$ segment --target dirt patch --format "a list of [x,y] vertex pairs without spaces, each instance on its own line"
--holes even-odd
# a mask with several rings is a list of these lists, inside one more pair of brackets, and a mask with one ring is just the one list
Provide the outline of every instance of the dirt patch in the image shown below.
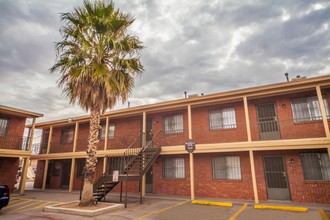
[[79,206],[79,202],[71,202],[73,203],[68,203],[56,206],[62,208],[68,208],[80,210],[96,210],[104,208],[111,206],[114,206],[111,204],[99,203],[97,204],[84,207]]

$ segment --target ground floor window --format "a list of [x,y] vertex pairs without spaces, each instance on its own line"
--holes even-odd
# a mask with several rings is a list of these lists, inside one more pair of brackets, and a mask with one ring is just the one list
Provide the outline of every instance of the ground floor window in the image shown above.
[[330,164],[329,157],[327,153],[309,153],[305,154],[302,154],[301,156],[304,175],[305,180],[317,180],[330,181]]
[[184,158],[165,158],[163,162],[163,176],[164,178],[181,179],[185,178],[185,173]]
[[214,179],[231,180],[239,180],[242,178],[241,177],[240,156],[221,156],[220,157],[216,157],[212,158],[212,165],[213,177]]

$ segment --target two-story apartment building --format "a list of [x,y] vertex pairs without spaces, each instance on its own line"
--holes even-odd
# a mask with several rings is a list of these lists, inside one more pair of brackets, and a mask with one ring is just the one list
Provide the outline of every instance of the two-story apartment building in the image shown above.
[[[141,182],[140,191],[160,194],[196,197],[215,197],[219,198],[253,200],[257,203],[261,200],[286,200],[305,203],[330,203],[330,137],[329,128],[330,112],[329,108],[330,96],[330,75],[306,79],[302,78],[286,82],[176,100],[107,112],[101,117],[100,139],[98,151],[97,179],[115,164],[110,159],[116,155],[123,155],[127,148],[137,148],[148,145],[160,149],[160,154],[152,163]],[[32,157],[38,161],[35,188],[67,188],[71,191],[80,189],[80,185],[89,129],[89,115],[73,118],[35,124],[37,128],[44,130],[39,154]],[[189,138],[196,142],[196,148],[193,153],[188,153],[185,148],[185,144]],[[139,191],[139,183],[129,181],[127,190],[134,192]],[[118,185],[113,190],[120,190]]]
[[[21,185],[25,185],[26,177],[27,170],[31,153],[31,148],[34,131],[33,130],[36,122],[36,118],[44,116],[41,114],[32,112],[20,109],[10,107],[2,105],[0,105],[0,184],[4,184],[9,186],[12,192],[14,190],[14,186],[16,182],[16,177],[18,170],[20,159],[21,157],[24,161],[24,165],[22,171]],[[26,123],[27,118],[32,118],[32,123],[27,136],[24,138],[24,131]],[[23,193],[24,191],[24,187],[21,187],[20,192]]]

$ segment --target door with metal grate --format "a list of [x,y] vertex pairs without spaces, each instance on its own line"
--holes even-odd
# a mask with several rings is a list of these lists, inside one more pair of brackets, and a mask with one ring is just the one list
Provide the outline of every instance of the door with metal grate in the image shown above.
[[274,103],[270,103],[268,104],[261,104],[257,105],[257,111],[258,123],[260,140],[271,140],[280,139],[280,135],[278,122],[276,110],[275,105]]
[[266,183],[268,198],[268,199],[281,200],[290,200],[290,194],[289,190],[286,170],[283,156],[265,156],[264,159],[264,164]]

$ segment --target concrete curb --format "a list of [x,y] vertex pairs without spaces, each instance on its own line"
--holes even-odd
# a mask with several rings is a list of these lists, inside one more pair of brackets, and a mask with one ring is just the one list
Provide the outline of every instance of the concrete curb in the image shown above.
[[212,201],[200,200],[192,200],[191,203],[194,204],[204,205],[219,206],[227,207],[231,207],[234,205],[230,202],[216,202]]
[[49,206],[45,206],[43,210],[45,212],[51,212],[67,214],[84,216],[88,216],[91,217],[103,214],[121,209],[125,208],[124,207],[124,204],[106,203],[100,203],[99,201],[99,204],[106,204],[110,206],[108,207],[102,208],[94,210],[84,210],[71,208],[67,208],[59,207],[66,204],[75,203],[79,201],[72,201],[70,202],[59,204]]
[[308,210],[308,208],[304,207],[285,206],[281,206],[267,205],[254,205],[254,208],[257,209],[264,209],[277,210],[286,211],[303,212],[307,212]]

